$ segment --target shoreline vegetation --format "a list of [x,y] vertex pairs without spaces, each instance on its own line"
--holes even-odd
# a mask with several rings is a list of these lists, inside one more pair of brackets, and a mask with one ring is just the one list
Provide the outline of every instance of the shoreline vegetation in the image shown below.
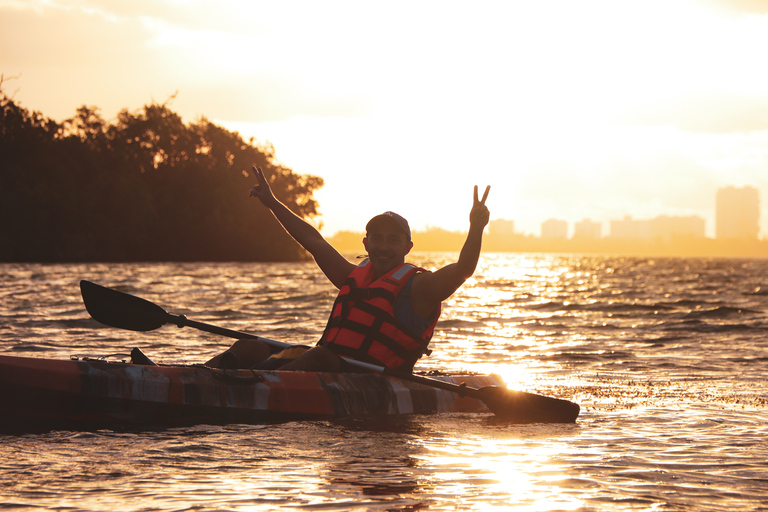
[[187,124],[165,104],[151,103],[136,111],[123,110],[110,123],[101,117],[98,107],[82,106],[73,117],[60,123],[20,106],[2,90],[3,78],[0,74],[0,262],[177,261],[295,261],[305,257],[302,250],[272,217],[269,211],[246,199],[253,177],[244,173],[254,164],[261,166],[276,196],[301,217],[311,219],[317,215],[318,205],[312,194],[324,184],[321,177],[297,174],[276,162],[272,146],[260,146],[203,118]]
[[[315,223],[319,207],[313,193],[324,185],[321,177],[298,174],[276,162],[274,147],[259,145],[202,117],[188,124],[166,104],[151,103],[136,111],[122,110],[112,122],[102,118],[97,107],[81,106],[73,117],[60,123],[24,108],[2,90],[4,79],[0,74],[0,262],[11,263],[205,261],[298,261],[308,257],[264,208],[256,208],[252,201],[233,199],[245,196],[253,177],[243,173],[255,163],[263,169],[276,196],[301,217]],[[653,241],[609,238],[549,239],[528,235],[486,233],[483,252],[545,252],[649,256],[768,257],[768,240],[721,240],[690,238]],[[416,251],[460,251],[467,233],[430,228],[413,234]],[[362,251],[363,233],[340,231],[328,239],[341,252]]]

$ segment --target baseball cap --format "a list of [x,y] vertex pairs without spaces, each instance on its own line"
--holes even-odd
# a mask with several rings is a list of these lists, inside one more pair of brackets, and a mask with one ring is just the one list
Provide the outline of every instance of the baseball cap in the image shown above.
[[403,230],[410,242],[411,238],[411,232],[407,220],[403,217],[391,211],[387,211],[372,218],[366,225],[366,233],[378,225],[383,225],[396,226]]

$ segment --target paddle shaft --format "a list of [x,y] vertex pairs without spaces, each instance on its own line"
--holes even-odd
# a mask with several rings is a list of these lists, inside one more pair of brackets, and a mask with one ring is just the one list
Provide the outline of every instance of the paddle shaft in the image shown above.
[[247,333],[232,330],[200,322],[188,319],[185,315],[175,315],[168,313],[168,322],[179,327],[183,327],[188,326],[196,329],[214,334],[225,336],[238,339],[257,339],[272,347],[282,350],[293,346],[291,344],[270,339]]
[[[191,327],[205,332],[237,339],[256,339],[278,350],[282,350],[295,346],[290,344],[189,319],[185,316],[170,314],[160,306],[143,298],[86,281],[80,281],[81,292],[86,308],[93,318],[106,325],[130,330],[143,331],[155,330],[166,324],[171,324],[181,327]],[[438,380],[399,372],[377,365],[351,359],[344,358],[350,365],[360,369],[416,382],[464,394],[473,389]]]

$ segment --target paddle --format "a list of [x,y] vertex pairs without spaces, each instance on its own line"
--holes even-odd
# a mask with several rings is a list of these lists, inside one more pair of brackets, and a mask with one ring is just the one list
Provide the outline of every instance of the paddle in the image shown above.
[[184,315],[174,315],[166,312],[162,307],[145,299],[99,285],[83,279],[80,283],[81,293],[86,309],[93,318],[103,324],[113,327],[136,331],[153,331],[169,323],[181,327],[187,326],[203,331],[238,339],[245,338],[257,339],[271,346],[281,349],[290,348],[290,344],[187,319]]
[[[494,414],[502,419],[517,423],[572,423],[576,421],[580,408],[578,404],[565,400],[493,386],[476,389],[418,375],[402,373],[383,367],[350,359],[345,359],[349,364],[360,369],[422,384],[426,386],[443,389],[483,401]],[[207,332],[239,339],[244,338],[257,339],[273,347],[283,349],[293,345],[245,333],[231,330],[187,319],[184,315],[175,315],[167,313],[162,307],[147,300],[84,280],[80,284],[81,292],[86,309],[94,319],[105,325],[136,331],[149,331],[157,329],[168,323],[182,327],[187,326]]]

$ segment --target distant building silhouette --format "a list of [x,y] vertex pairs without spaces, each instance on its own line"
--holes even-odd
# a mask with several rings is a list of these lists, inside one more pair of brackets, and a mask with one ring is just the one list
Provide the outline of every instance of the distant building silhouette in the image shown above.
[[514,220],[499,219],[489,221],[489,234],[495,236],[508,236],[514,234]]
[[716,239],[757,239],[759,230],[759,218],[760,214],[758,190],[750,186],[739,188],[730,186],[718,189],[716,196]]
[[552,239],[567,239],[568,233],[568,225],[565,220],[553,219],[549,219],[541,224],[541,238]]
[[670,216],[662,215],[650,220],[638,220],[628,216],[621,220],[612,220],[610,236],[617,239],[629,240],[662,241],[668,242],[676,238],[705,238],[705,220],[698,216]]
[[629,214],[620,220],[610,220],[610,237],[620,239],[637,239],[646,240],[651,238],[650,225],[649,220],[639,220],[633,219]]
[[583,219],[583,220],[574,224],[574,232],[573,239],[600,239],[602,235],[602,224],[599,222],[594,222],[589,219]]
[[661,215],[649,221],[650,233],[651,238],[655,240],[659,239],[667,242],[676,238],[705,238],[705,220],[698,216],[671,216]]

